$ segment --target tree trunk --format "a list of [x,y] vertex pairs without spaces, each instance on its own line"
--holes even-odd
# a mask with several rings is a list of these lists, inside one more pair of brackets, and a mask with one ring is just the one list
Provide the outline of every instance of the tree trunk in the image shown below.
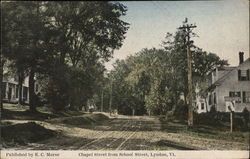
[[69,106],[69,110],[74,110],[75,109],[74,106],[74,101],[73,103],[74,100],[72,96],[72,93],[70,99],[69,104],[70,102]]
[[24,76],[23,73],[19,73],[18,80],[18,96],[19,96],[18,100],[18,104],[22,105],[23,104],[22,89],[22,85],[24,80]]
[[88,101],[87,99],[83,102],[84,106],[83,104],[84,111],[88,111],[88,103],[87,105]]
[[29,79],[29,99],[30,111],[35,112],[36,110],[35,103],[36,105],[35,100],[34,85],[35,82],[34,77],[35,73],[33,69],[30,70]]
[[172,107],[171,111],[174,112],[175,112],[177,107],[178,101],[178,92],[176,91],[174,91],[174,95],[173,99],[174,101],[174,105]]
[[69,100],[70,105],[69,110],[77,110],[78,109],[76,101],[77,101],[76,97],[77,99],[76,95],[77,97],[76,88],[73,87],[71,88],[70,101]]
[[187,105],[187,93],[188,92],[184,91],[184,105]]
[[3,88],[3,86],[2,88],[3,84],[3,70],[4,62],[2,58],[3,58],[1,53],[0,58],[0,82],[1,80],[0,87],[0,108],[2,112],[3,108],[3,104],[2,101],[3,93],[2,95],[3,91],[2,92]]

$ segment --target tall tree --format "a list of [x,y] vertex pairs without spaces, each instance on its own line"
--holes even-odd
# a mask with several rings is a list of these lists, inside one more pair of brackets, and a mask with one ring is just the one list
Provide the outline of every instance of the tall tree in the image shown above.
[[[187,85],[187,64],[186,43],[185,32],[182,30],[178,30],[175,34],[169,33],[166,34],[166,37],[164,42],[163,40],[163,45],[166,51],[169,51],[171,54],[171,63],[174,74],[175,80],[178,83],[174,83],[177,89],[175,89],[181,91],[184,95],[185,104],[186,104],[187,90],[188,92]],[[220,59],[217,55],[212,53],[208,53],[204,51],[200,48],[196,46],[195,46],[192,41],[192,45],[190,47],[192,54],[192,60],[193,58],[192,65],[192,73],[194,78],[199,80],[200,81],[201,81],[208,77],[206,76],[214,67],[228,65],[227,61]],[[191,35],[196,36],[197,36],[195,33],[191,32]],[[197,80],[193,81],[197,83]]]
[[24,72],[28,72],[29,78],[29,95],[30,111],[36,111],[35,106],[34,80],[35,74],[39,69],[44,68],[46,61],[45,57],[47,56],[47,52],[45,51],[44,46],[43,35],[45,34],[44,21],[42,13],[42,3],[38,2],[5,2],[3,7],[4,7],[3,11],[4,31],[7,36],[2,37],[7,41],[11,41],[11,43],[6,43],[4,44],[6,51],[4,55],[6,57],[14,62],[18,72],[20,79],[19,85],[21,85],[23,77],[22,77]]
[[[65,92],[67,98],[75,100],[69,97],[69,89],[73,90],[72,98],[77,92],[78,86],[91,80],[96,76],[94,72],[99,72],[99,67],[103,68],[103,61],[109,60],[112,56],[113,50],[121,47],[124,36],[128,28],[128,24],[120,19],[126,12],[126,7],[119,3],[105,2],[18,2],[14,3],[10,2],[5,2],[3,9],[3,20],[5,24],[3,27],[4,33],[4,57],[12,60],[21,76],[24,72],[28,72],[29,78],[30,110],[35,111],[34,77],[39,74],[47,74],[50,79],[48,83],[52,80],[58,80],[51,82],[58,85],[57,89],[51,89],[56,90],[63,88],[63,79],[70,79],[70,76],[78,78],[72,78],[72,83],[77,83],[77,85],[73,85],[64,90],[58,92]],[[93,65],[95,71],[89,72],[85,70],[91,70]],[[70,72],[72,69],[76,74]],[[83,87],[88,87],[85,83]],[[20,84],[22,78],[20,77]],[[81,72],[81,74],[76,73]]]
[[[68,89],[70,95],[69,99],[70,109],[81,108],[83,103],[86,103],[87,99],[93,95],[93,90],[97,82],[93,79],[98,79],[99,74],[103,71],[103,62],[109,60],[112,56],[113,50],[121,47],[126,32],[129,24],[119,19],[122,16],[126,14],[126,7],[119,3],[105,2],[52,2],[48,3],[47,14],[51,22],[48,26],[53,30],[55,30],[58,35],[54,45],[55,47],[55,54],[57,62],[57,65],[67,65],[72,72],[71,82],[72,84]],[[56,83],[63,83],[59,81]],[[50,75],[56,74],[56,73],[56,72]],[[89,84],[85,83],[89,82]]]

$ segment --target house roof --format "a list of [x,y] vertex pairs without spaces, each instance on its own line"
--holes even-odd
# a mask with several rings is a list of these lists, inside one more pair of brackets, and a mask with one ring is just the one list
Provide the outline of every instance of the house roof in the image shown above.
[[216,81],[206,90],[209,90],[207,91],[212,90],[217,86],[221,85],[224,81],[226,78],[227,80],[227,78],[233,71],[234,70],[236,69],[245,63],[249,61],[250,61],[250,58],[246,59],[243,63],[239,64],[239,66],[233,67],[224,67],[217,69],[220,70],[225,70],[229,72],[226,73],[220,78]]
[[221,67],[217,69],[220,70],[228,70],[229,71],[235,68],[238,68],[235,66],[233,67]]

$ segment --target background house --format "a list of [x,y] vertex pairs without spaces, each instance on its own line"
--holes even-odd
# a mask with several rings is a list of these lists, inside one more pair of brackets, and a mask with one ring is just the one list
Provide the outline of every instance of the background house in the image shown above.
[[250,112],[250,77],[249,73],[250,69],[250,59],[244,60],[244,53],[240,51],[239,56],[239,65],[236,67],[231,67],[215,68],[211,75],[211,82],[207,91],[207,95],[206,99],[198,97],[196,100],[197,104],[197,111],[198,113],[210,111],[213,106],[216,111],[225,112],[229,112],[228,106],[230,105],[234,106],[235,112],[242,112],[246,108]]
[[195,103],[196,109],[195,109],[197,113],[204,113],[210,111],[210,109],[208,109],[208,106],[205,98],[202,97],[201,93],[202,93],[200,88],[199,87],[198,83],[195,88],[195,95],[196,95],[195,99],[196,99]]
[[28,81],[28,77],[26,77],[22,85],[22,95],[23,96],[19,97],[19,93],[18,80],[17,76],[13,77],[8,76],[4,76],[3,81],[3,101],[6,102],[13,103],[17,103],[20,97],[21,98],[22,98],[24,103],[29,103],[29,98]]
[[[22,93],[21,97],[19,97],[19,90],[20,92],[18,85],[18,76],[16,75],[7,75],[8,70],[4,70],[3,83],[2,81],[3,87],[2,86],[3,98],[3,102],[14,103],[18,103],[19,98],[23,98],[22,99],[22,101],[27,104],[29,103],[29,78],[27,75],[24,79],[24,81],[22,85]],[[37,82],[35,82],[35,92],[36,94],[39,92],[39,88]]]

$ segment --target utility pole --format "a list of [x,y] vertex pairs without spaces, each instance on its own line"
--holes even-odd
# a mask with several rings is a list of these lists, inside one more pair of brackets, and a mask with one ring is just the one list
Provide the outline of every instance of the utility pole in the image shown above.
[[187,17],[183,23],[183,26],[179,27],[179,29],[183,30],[185,34],[187,54],[188,72],[188,96],[187,94],[188,100],[188,126],[191,127],[193,126],[193,103],[192,96],[193,98],[192,91],[193,93],[192,88],[192,54],[190,50],[190,43],[191,45],[192,41],[190,41],[190,34],[193,28],[196,28],[196,25],[190,24],[190,25],[187,23],[188,21]]
[[102,88],[101,101],[101,112],[103,112],[103,101],[104,89]]
[[2,99],[4,95],[3,96],[3,92],[4,92],[6,91],[2,91],[3,87],[2,80],[3,82],[3,70],[4,62],[2,53],[2,49],[1,47],[0,58],[0,115],[1,117],[1,113],[3,110],[3,104]]
[[110,92],[110,96],[109,107],[110,115],[111,117],[111,113],[112,101],[112,90],[113,80],[111,76],[111,81]]

